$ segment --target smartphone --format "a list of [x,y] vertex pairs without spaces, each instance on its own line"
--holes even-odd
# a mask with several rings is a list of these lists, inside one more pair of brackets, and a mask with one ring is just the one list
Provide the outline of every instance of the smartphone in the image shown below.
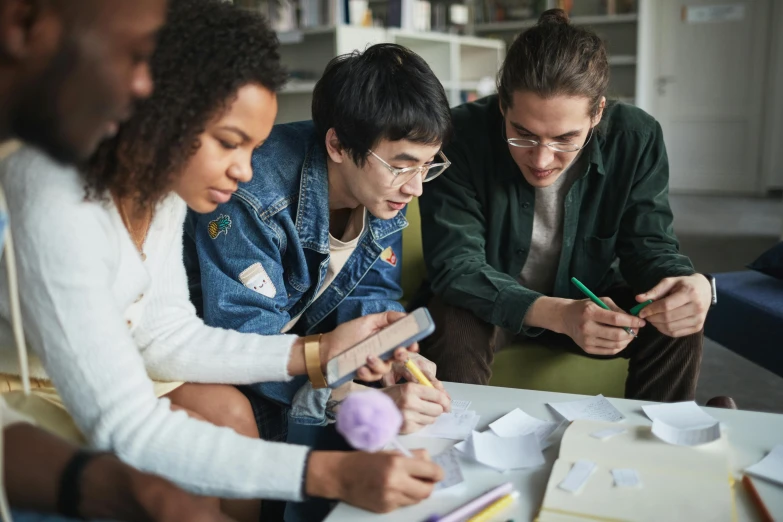
[[435,330],[435,326],[429,313],[426,308],[420,308],[402,318],[332,359],[326,365],[326,380],[329,388],[336,388],[356,377],[356,371],[365,365],[368,357],[374,355],[383,360],[387,360],[392,357],[394,350],[400,347],[406,347],[432,334]]

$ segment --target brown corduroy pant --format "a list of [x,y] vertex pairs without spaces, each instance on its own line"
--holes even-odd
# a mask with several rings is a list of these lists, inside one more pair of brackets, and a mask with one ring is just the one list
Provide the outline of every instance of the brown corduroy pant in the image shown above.
[[[466,309],[448,305],[434,296],[427,305],[436,325],[435,333],[420,343],[422,355],[437,364],[437,377],[444,381],[486,385],[489,381],[495,352],[514,342],[532,341],[539,344],[561,348],[590,358],[603,359],[622,357],[630,360],[625,389],[625,398],[665,402],[694,400],[703,350],[703,331],[681,338],[667,337],[650,324],[643,328],[625,350],[614,356],[600,356],[587,354],[568,336],[548,331],[534,338],[517,335],[485,322]],[[618,287],[606,293],[620,307],[627,310],[636,303],[629,287]]]

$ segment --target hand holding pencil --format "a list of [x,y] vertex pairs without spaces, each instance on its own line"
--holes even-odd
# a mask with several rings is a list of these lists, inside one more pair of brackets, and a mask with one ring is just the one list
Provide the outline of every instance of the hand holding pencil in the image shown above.
[[635,337],[637,331],[645,325],[645,321],[623,311],[608,297],[600,299],[574,277],[571,282],[589,299],[581,300],[560,300],[560,328],[556,331],[567,335],[587,353],[597,355],[615,355],[625,349]]
[[[401,433],[406,434],[414,433],[425,426],[434,423],[441,414],[451,410],[451,400],[440,381],[435,377],[436,365],[418,354],[414,355],[404,362],[394,362],[393,371],[383,377],[382,382],[384,386],[381,390],[393,399],[402,413],[404,420]],[[408,382],[401,384],[397,383],[402,379]]]
[[[594,303],[602,308],[602,309],[611,311],[613,309],[610,306],[600,299],[590,290],[576,278],[572,276],[571,282],[586,296]],[[628,327],[622,327],[629,335],[636,337],[636,333],[632,328]],[[620,311],[619,309],[613,311]]]
[[[417,353],[411,353],[405,361],[395,361],[392,367],[392,372],[384,376],[381,383],[385,386],[390,386],[398,382],[402,379],[407,381],[432,387],[440,391],[445,393],[445,389],[443,385],[436,377],[437,368],[436,364]],[[416,373],[418,369],[418,376]]]

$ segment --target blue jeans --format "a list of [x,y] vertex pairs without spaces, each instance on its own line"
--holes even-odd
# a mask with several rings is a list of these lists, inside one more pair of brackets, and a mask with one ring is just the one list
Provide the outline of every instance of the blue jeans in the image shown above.
[[328,388],[315,390],[309,383],[307,376],[298,376],[287,382],[266,382],[248,385],[247,388],[259,395],[289,409],[288,415],[294,423],[315,426],[323,426],[327,424],[327,417],[326,406],[332,391]]

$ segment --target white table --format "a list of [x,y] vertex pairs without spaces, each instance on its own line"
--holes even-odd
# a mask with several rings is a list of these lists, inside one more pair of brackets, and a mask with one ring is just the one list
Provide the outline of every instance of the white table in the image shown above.
[[[508,518],[517,522],[533,520],[541,504],[551,469],[559,451],[559,442],[545,450],[546,464],[538,468],[501,473],[460,457],[465,483],[434,494],[429,499],[415,506],[407,507],[385,515],[377,515],[340,503],[327,518],[327,522],[412,522],[423,521],[432,514],[444,514],[492,487],[508,481],[513,482],[521,495],[514,510],[508,512]],[[444,383],[452,398],[472,401],[470,409],[482,415],[477,430],[484,430],[492,422],[517,407],[533,416],[546,420],[557,420],[555,415],[545,403],[584,398],[576,395],[450,383]],[[736,478],[742,478],[739,471],[758,461],[775,445],[783,442],[783,415],[711,408],[705,408],[713,416],[724,423],[732,451],[732,465]],[[783,488],[760,480],[753,481],[775,519],[783,520]],[[611,402],[628,418],[622,424],[651,424],[640,408],[648,402],[611,398]],[[454,445],[456,441],[411,436],[400,437],[407,448],[425,448],[432,454],[437,454]],[[737,482],[735,490],[740,521],[760,519],[741,484]]]

